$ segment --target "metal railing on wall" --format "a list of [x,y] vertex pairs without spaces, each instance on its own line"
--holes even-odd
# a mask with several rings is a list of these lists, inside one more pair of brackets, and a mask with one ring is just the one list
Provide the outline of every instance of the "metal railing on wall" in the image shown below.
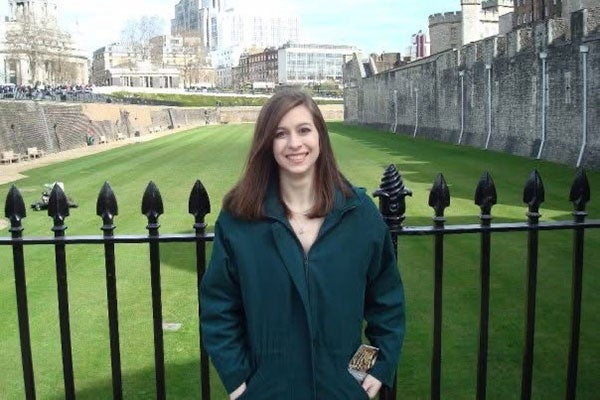
[[[586,174],[581,169],[577,173],[568,198],[574,203],[573,221],[539,222],[539,208],[544,199],[544,189],[541,177],[536,170],[532,172],[524,189],[523,200],[528,205],[527,221],[520,223],[491,223],[492,217],[491,209],[496,202],[496,190],[492,177],[487,173],[483,174],[475,192],[475,202],[481,209],[480,224],[450,225],[445,224],[444,210],[450,205],[450,192],[442,174],[437,175],[430,193],[429,204],[434,210],[433,225],[404,227],[405,196],[413,194],[404,185],[396,166],[390,165],[385,171],[379,189],[373,193],[379,200],[380,211],[389,228],[396,249],[399,236],[433,236],[434,248],[433,335],[431,369],[430,398],[441,399],[442,337],[442,292],[444,261],[444,243],[446,235],[463,234],[480,234],[480,311],[477,374],[477,399],[486,399],[487,386],[488,324],[489,319],[491,234],[499,232],[528,232],[526,321],[521,384],[521,399],[531,399],[538,257],[538,232],[548,230],[570,230],[574,232],[571,332],[567,373],[566,399],[575,399],[578,370],[584,238],[585,229],[600,228],[600,220],[586,220],[586,205],[590,198],[590,189]],[[123,399],[117,291],[115,244],[146,243],[149,248],[152,306],[156,399],[166,399],[160,249],[162,243],[194,243],[196,253],[196,271],[198,287],[206,268],[206,243],[213,240],[213,234],[206,232],[205,216],[210,212],[210,199],[201,182],[197,181],[193,187],[188,202],[188,212],[194,216],[193,234],[160,234],[159,218],[163,213],[163,202],[158,188],[153,182],[149,182],[142,199],[142,212],[147,218],[148,235],[115,235],[114,217],[119,214],[116,198],[109,184],[104,184],[97,199],[96,213],[102,220],[102,235],[82,236],[67,236],[65,222],[69,214],[69,200],[59,184],[53,187],[48,203],[48,214],[53,220],[53,237],[24,237],[22,220],[26,215],[25,203],[18,189],[13,185],[6,198],[5,215],[10,221],[10,237],[0,237],[0,246],[12,247],[25,399],[36,399],[36,391],[32,358],[24,249],[28,246],[49,245],[54,247],[65,398],[74,399],[77,393],[74,380],[72,354],[66,253],[69,246],[77,244],[104,246],[107,306],[110,343],[113,399]],[[199,370],[201,386],[197,397],[204,400],[211,399],[208,357],[200,341]],[[379,396],[383,400],[396,399],[396,382],[393,388],[384,388]],[[202,310],[198,304],[198,320]]]

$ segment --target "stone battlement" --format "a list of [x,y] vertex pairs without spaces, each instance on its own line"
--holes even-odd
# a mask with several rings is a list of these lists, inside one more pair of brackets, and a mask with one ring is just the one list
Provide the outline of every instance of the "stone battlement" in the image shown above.
[[437,13],[429,16],[429,26],[440,24],[451,23],[460,23],[462,20],[462,11],[453,11],[455,12]]
[[514,5],[513,0],[487,0],[482,2],[482,8],[484,9],[503,6],[504,7],[514,7]]
[[[572,165],[579,163],[587,169],[600,169],[600,136],[595,128],[600,125],[599,98],[590,94],[600,83],[598,73],[583,74],[582,62],[591,72],[600,62],[600,6],[574,12],[569,19],[558,18],[541,21],[503,35],[495,36],[443,51],[382,73],[352,81],[354,86],[346,86],[344,93],[345,123],[365,125],[400,133],[510,153],[526,157],[539,157],[546,160]],[[547,68],[543,76],[540,52],[546,52]],[[581,115],[587,115],[587,131],[582,132]],[[546,92],[551,101],[542,109],[541,100]],[[437,29],[441,35],[445,26],[439,24]],[[544,88],[542,80],[546,77],[549,84]],[[490,121],[488,111],[491,106],[493,113]],[[583,99],[586,94],[585,110]],[[473,12],[473,18],[480,14]],[[352,78],[344,75],[346,81]]]

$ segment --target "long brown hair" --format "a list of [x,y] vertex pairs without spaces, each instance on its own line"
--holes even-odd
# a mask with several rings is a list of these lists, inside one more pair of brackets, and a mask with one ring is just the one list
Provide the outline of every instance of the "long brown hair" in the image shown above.
[[[335,189],[338,188],[347,197],[351,195],[348,184],[338,168],[333,152],[325,122],[320,110],[314,101],[308,94],[296,89],[284,89],[273,95],[262,108],[256,121],[253,139],[244,171],[239,181],[229,192],[223,200],[223,208],[240,218],[250,220],[256,220],[264,217],[263,207],[267,190],[270,184],[279,185],[279,170],[273,154],[273,142],[279,124],[284,115],[294,108],[301,105],[306,106],[312,115],[314,124],[319,134],[320,153],[316,162],[315,181],[316,202],[308,217],[322,217],[333,208]],[[287,214],[290,212],[282,201],[283,206]]]

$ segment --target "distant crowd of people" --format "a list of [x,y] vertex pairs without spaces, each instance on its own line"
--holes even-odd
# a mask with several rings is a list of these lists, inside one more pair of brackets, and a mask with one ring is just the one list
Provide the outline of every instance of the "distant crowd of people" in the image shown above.
[[63,85],[47,85],[43,84],[29,85],[23,85],[5,84],[0,86],[0,98],[31,99],[35,99],[66,100],[66,97],[79,97],[79,96],[93,93],[93,85],[71,85],[67,84]]

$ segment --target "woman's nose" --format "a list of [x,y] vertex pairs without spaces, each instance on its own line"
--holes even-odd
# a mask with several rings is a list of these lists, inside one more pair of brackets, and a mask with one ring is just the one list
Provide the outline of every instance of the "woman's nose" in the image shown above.
[[300,146],[301,144],[300,136],[295,133],[291,133],[289,136],[288,146],[292,148],[295,148]]

